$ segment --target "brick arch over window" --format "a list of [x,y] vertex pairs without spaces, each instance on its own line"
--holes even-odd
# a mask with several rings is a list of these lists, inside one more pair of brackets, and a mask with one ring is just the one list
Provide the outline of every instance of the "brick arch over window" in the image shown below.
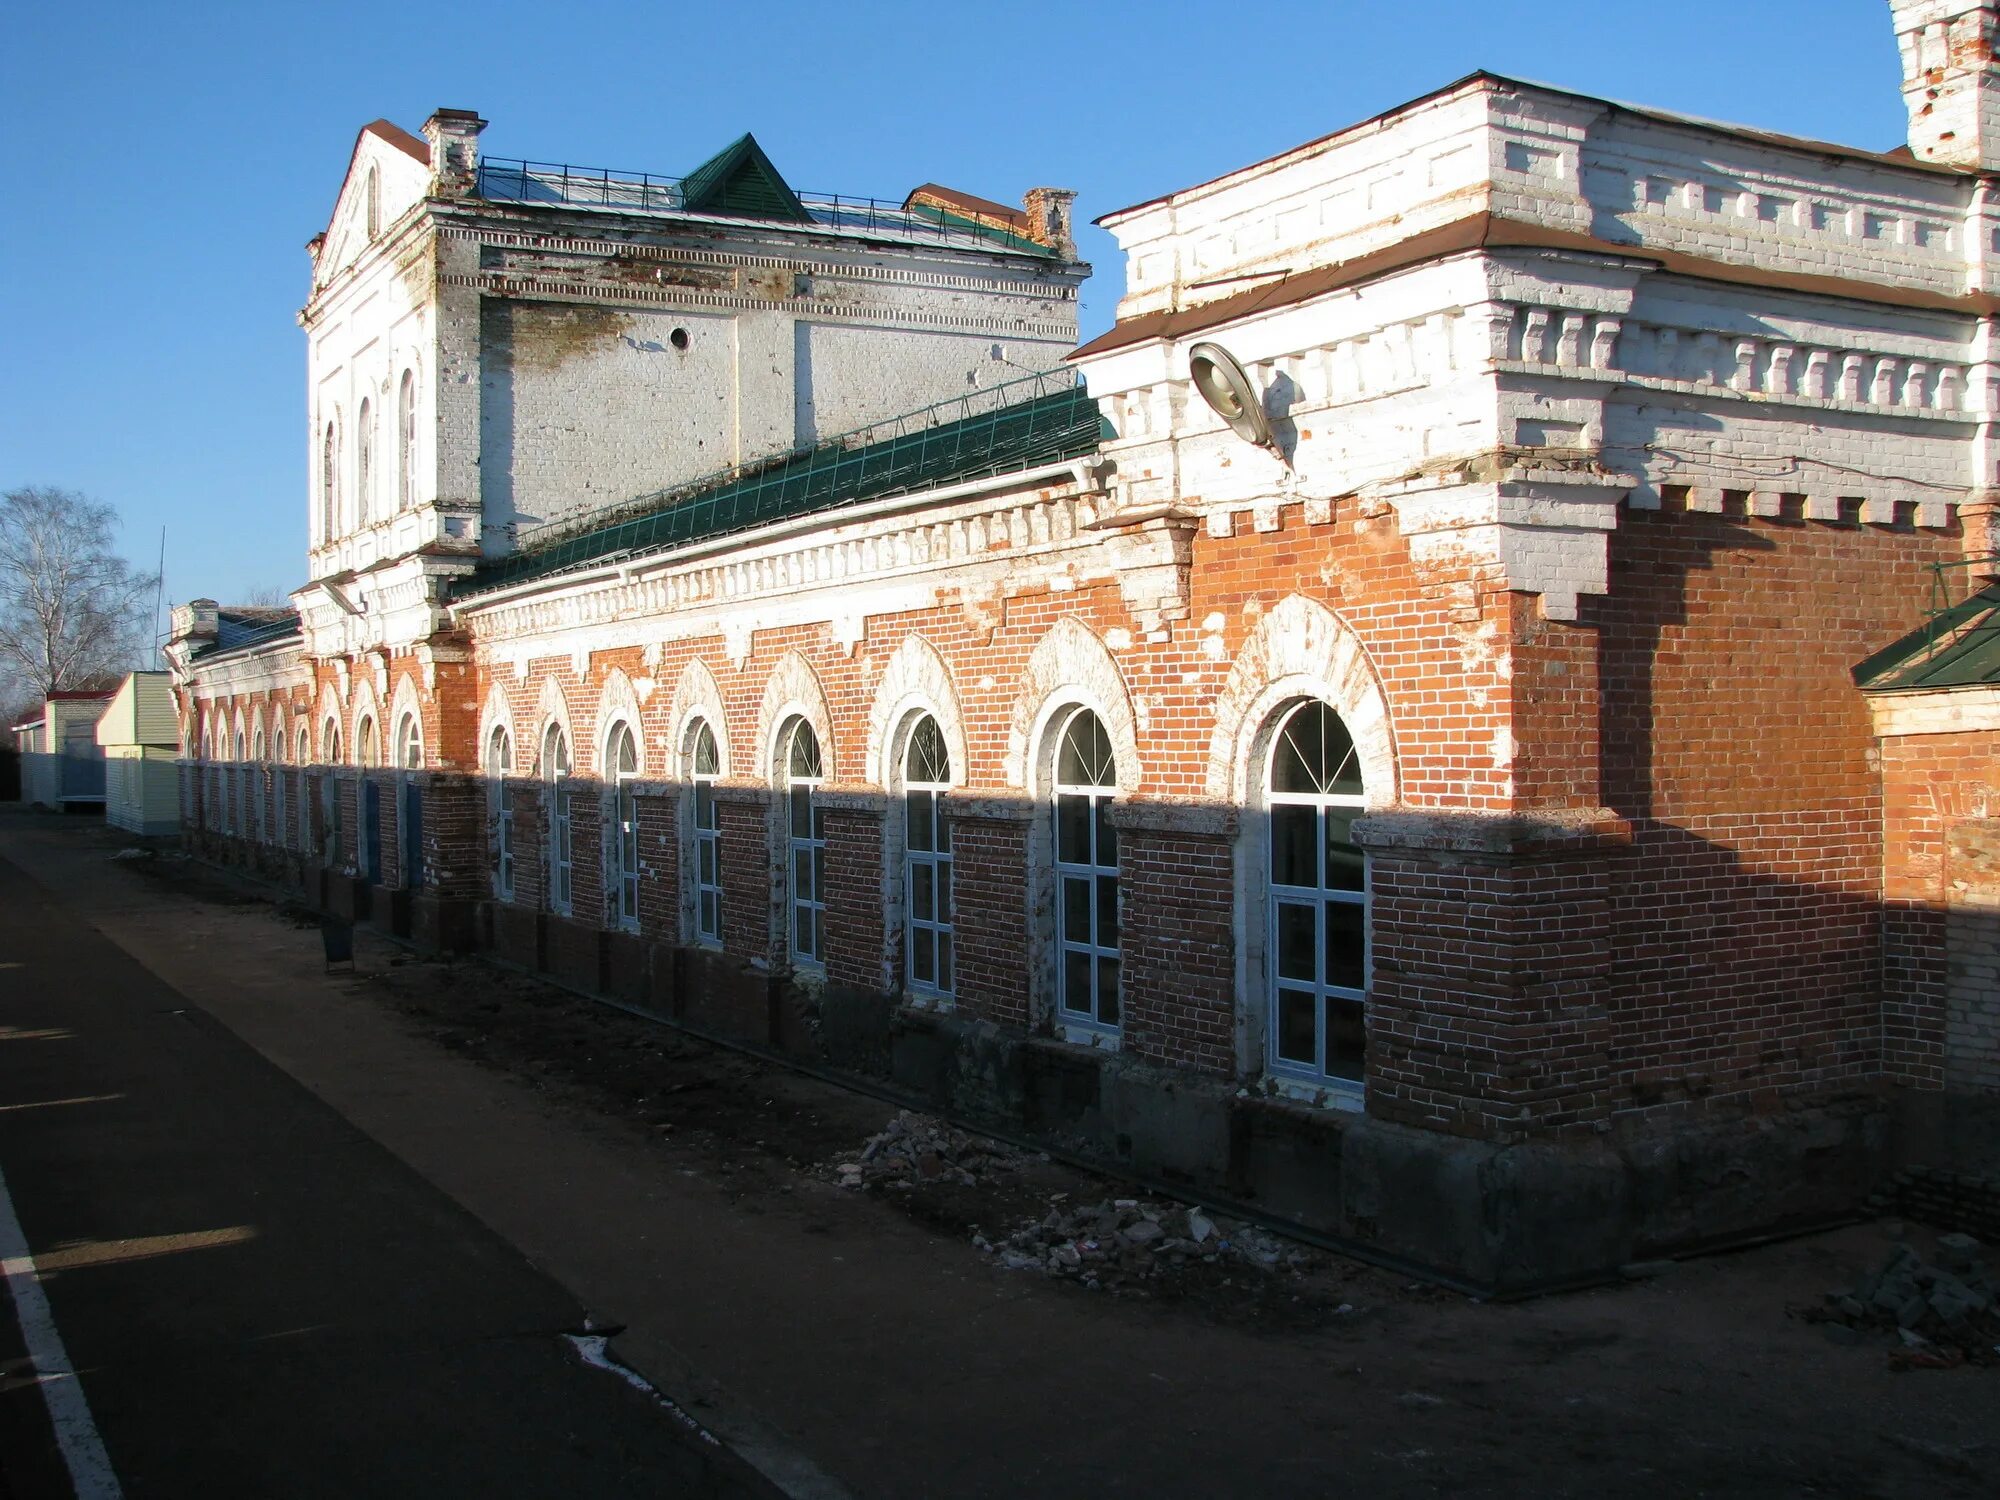
[[1209,799],[1244,806],[1250,802],[1250,779],[1258,773],[1251,753],[1261,729],[1280,705],[1297,698],[1318,698],[1334,707],[1356,746],[1369,807],[1393,806],[1398,799],[1396,751],[1387,700],[1376,671],[1355,633],[1327,607],[1294,593],[1266,614],[1238,653],[1216,703],[1216,728],[1208,758],[1205,791]]
[[[551,675],[542,679],[534,727],[534,741],[525,751],[532,759],[531,774],[539,779],[545,774],[541,762],[543,745],[549,725],[555,724],[561,727],[568,750],[573,775],[577,762],[576,740],[571,729],[570,707],[558,681]],[[518,738],[516,744],[517,764],[524,752]]]
[[594,765],[600,779],[609,780],[611,768],[607,758],[607,750],[613,730],[618,723],[629,725],[639,761],[638,775],[646,775],[647,752],[639,701],[632,682],[622,669],[613,667],[607,673],[599,695],[595,724]]
[[677,682],[671,702],[669,722],[673,760],[668,769],[669,777],[677,777],[685,773],[684,760],[690,749],[689,739],[690,725],[698,717],[706,722],[715,738],[721,775],[733,774],[724,697],[714,674],[704,661],[696,656],[685,665]]
[[780,727],[794,716],[804,717],[818,738],[828,781],[838,780],[840,764],[836,754],[832,720],[825,691],[818,675],[803,655],[792,650],[779,661],[768,679],[760,708],[753,775],[764,780],[771,779],[774,742]]
[[871,708],[866,749],[869,760],[867,773],[878,786],[891,787],[900,779],[896,761],[902,750],[901,733],[904,721],[919,709],[933,715],[943,735],[955,780],[962,785],[971,781],[963,716],[949,669],[940,652],[920,635],[907,635],[887,662]]
[[429,756],[429,737],[424,728],[421,696],[415,677],[408,672],[399,677],[391,699],[391,710],[386,731],[389,737],[386,742],[391,755],[400,750],[397,738],[406,715],[416,719],[419,743],[423,745],[427,761]]
[[330,721],[344,744],[348,741],[344,726],[346,717],[345,709],[334,683],[328,682],[323,684],[314,718],[314,758],[316,762],[322,757],[325,741],[325,727]]
[[376,750],[378,761],[386,758],[386,744],[389,730],[385,727],[376,690],[368,672],[364,670],[357,675],[353,690],[348,722],[345,732],[348,761],[358,764],[362,748],[360,730],[364,721],[373,719],[376,729]]
[[1092,709],[1104,726],[1114,753],[1119,793],[1130,796],[1144,784],[1137,741],[1138,723],[1127,684],[1108,648],[1090,629],[1071,616],[1058,621],[1031,652],[1011,713],[1004,767],[1005,784],[1039,794],[1048,789],[1038,784],[1039,749],[1048,737],[1048,725],[1056,715],[1076,705]]
[[506,728],[509,742],[514,747],[517,758],[523,753],[523,742],[516,729],[510,701],[503,685],[496,681],[489,688],[480,716],[477,743],[477,771],[485,775],[487,750],[495,728]]

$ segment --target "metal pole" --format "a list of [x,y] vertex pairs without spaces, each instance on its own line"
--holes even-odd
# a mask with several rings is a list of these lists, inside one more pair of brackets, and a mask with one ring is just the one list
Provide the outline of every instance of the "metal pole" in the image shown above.
[[163,608],[164,578],[164,560],[166,544],[166,528],[163,523],[159,556],[159,565],[156,576],[156,594],[154,652],[157,657],[163,645],[165,634],[161,627],[161,616]]

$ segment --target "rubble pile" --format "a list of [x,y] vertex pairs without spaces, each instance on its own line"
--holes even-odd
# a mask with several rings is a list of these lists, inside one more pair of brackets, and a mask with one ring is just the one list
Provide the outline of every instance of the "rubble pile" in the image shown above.
[[1967,1234],[1948,1234],[1938,1238],[1935,1262],[1927,1261],[1907,1245],[1897,1246],[1879,1271],[1866,1276],[1849,1291],[1827,1293],[1825,1306],[1806,1313],[1807,1319],[1825,1325],[1829,1336],[1842,1343],[1860,1343],[1868,1332],[1895,1332],[1899,1340],[1891,1361],[1905,1368],[1945,1368],[1965,1363],[2000,1364],[2000,1309],[1993,1284],[1981,1262],[1981,1243]]
[[1299,1275],[1319,1265],[1317,1256],[1260,1229],[1170,1202],[1126,1198],[1111,1199],[1071,1208],[1059,1194],[1045,1218],[1030,1222],[997,1243],[978,1235],[973,1243],[1004,1268],[1073,1279],[1092,1289],[1121,1290],[1172,1271],[1199,1265],[1241,1266],[1266,1273]]
[[882,1132],[868,1140],[857,1158],[841,1160],[833,1167],[841,1187],[860,1188],[876,1185],[902,1189],[933,1181],[955,1181],[971,1187],[983,1176],[1013,1169],[1026,1159],[1025,1154],[989,1139],[959,1131],[933,1118],[905,1110],[898,1113]]

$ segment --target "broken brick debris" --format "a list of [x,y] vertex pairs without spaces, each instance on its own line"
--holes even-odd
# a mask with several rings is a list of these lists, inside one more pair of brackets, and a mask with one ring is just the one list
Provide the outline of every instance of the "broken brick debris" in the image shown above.
[[2000,1366],[2000,1303],[1996,1303],[1995,1286],[1984,1266],[1980,1242],[1967,1234],[1949,1234],[1939,1238],[1933,1259],[1927,1260],[1906,1244],[1896,1246],[1882,1266],[1848,1290],[1827,1293],[1824,1306],[1802,1310],[1799,1317],[1825,1326],[1829,1339],[1842,1344],[1861,1343],[1870,1332],[1897,1334],[1889,1360],[1898,1369],[1949,1368],[1967,1364]]

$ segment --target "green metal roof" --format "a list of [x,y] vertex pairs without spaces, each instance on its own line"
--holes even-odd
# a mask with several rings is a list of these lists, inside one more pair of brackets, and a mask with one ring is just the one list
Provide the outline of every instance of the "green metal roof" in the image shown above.
[[811,215],[751,135],[746,133],[682,180],[683,208],[688,211],[781,221],[812,222]]
[[483,565],[460,591],[461,597],[631,555],[657,551],[847,505],[1083,457],[1113,434],[1086,390],[1067,372],[1053,372],[978,393],[986,397],[1027,386],[1024,398],[949,420],[937,420],[954,408],[966,410],[976,398],[971,396],[921,410],[865,431],[901,426],[902,432],[871,442],[855,442],[856,434],[634,501],[635,514]]
[[1856,685],[1868,691],[1939,689],[2000,683],[2000,583],[1991,583],[1956,605],[1933,614],[1926,624],[1853,668]]

